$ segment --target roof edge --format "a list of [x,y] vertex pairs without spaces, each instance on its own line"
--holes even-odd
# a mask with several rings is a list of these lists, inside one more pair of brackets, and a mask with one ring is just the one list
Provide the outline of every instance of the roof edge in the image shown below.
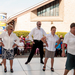
[[[48,3],[56,0],[45,0],[32,6],[32,7],[30,7],[15,14],[10,16],[10,17],[8,17],[8,19],[7,19],[7,23],[9,23],[12,20],[18,17],[19,15],[29,10],[31,10],[31,11],[36,10],[32,8],[36,8],[37,9],[37,7],[39,8],[39,7],[42,7],[43,5],[46,5]],[[42,4],[44,4],[42,5]],[[38,6],[40,6],[38,7]]]

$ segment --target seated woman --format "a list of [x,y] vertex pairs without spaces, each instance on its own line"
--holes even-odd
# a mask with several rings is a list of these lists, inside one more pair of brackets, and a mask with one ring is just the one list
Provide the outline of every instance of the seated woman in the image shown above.
[[24,53],[24,44],[21,39],[20,42],[18,45],[18,49],[20,53],[20,55]]
[[28,35],[25,39],[26,43],[25,48],[26,46],[26,52],[29,50],[30,53],[33,45],[30,43],[32,43],[30,39],[29,41],[29,37]]
[[30,42],[29,37],[28,35],[25,39],[27,45],[28,43],[29,47],[30,45],[31,40]]
[[20,38],[21,39],[23,43],[25,43],[25,39],[22,34]]

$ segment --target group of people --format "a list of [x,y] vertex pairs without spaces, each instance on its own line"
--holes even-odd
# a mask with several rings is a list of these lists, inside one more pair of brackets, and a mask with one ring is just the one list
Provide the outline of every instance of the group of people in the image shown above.
[[[15,46],[14,49],[14,56],[20,55],[24,55],[25,51],[27,54],[28,49],[30,53],[31,50],[33,45],[29,39],[29,36],[25,37],[27,38],[23,37],[23,35],[21,35],[19,44],[17,45],[19,46]],[[61,56],[62,51],[62,47],[63,39],[64,39],[62,35],[60,35],[60,41],[61,41],[57,47],[56,46],[55,54],[56,58],[58,56]],[[39,55],[40,53],[39,48],[37,46],[35,53],[35,55]],[[2,54],[2,46],[0,44],[0,57]],[[43,50],[46,51],[44,49],[46,48],[45,43],[43,43]],[[67,46],[65,46],[65,52],[67,52],[67,48],[66,50]],[[56,44],[54,45],[57,45],[57,41]],[[15,39],[15,41],[16,41],[16,40]]]
[[[54,65],[54,59],[56,47],[60,44],[61,40],[55,33],[56,31],[56,27],[54,26],[52,26],[50,30],[51,30],[51,33],[50,34],[46,34],[45,32],[41,27],[41,23],[39,20],[37,23],[37,27],[32,30],[28,36],[29,36],[29,38],[33,43],[33,47],[29,56],[26,62],[24,63],[27,64],[31,61],[31,60],[34,54],[37,47],[39,48],[40,54],[40,63],[44,64],[43,69],[44,72],[46,68],[46,65],[48,58],[51,58],[51,71],[54,72],[53,63]],[[73,69],[74,69],[74,75],[75,75],[75,63],[74,65],[75,61],[75,23],[72,23],[70,26],[70,32],[65,35],[62,46],[62,55],[64,58],[65,54],[65,45],[67,48],[67,59],[65,69],[64,75],[67,75],[70,70]],[[45,55],[45,59],[43,63],[43,43],[47,44],[46,45]],[[33,34],[34,40],[32,37]]]
[[[59,37],[55,34],[56,30],[56,27],[54,26],[51,27],[50,32],[51,30],[50,34],[46,34],[45,32],[41,27],[41,22],[39,21],[38,20],[37,24],[36,28],[35,28],[30,32],[28,36],[29,40],[31,40],[33,44],[33,46],[28,58],[26,62],[24,63],[27,64],[31,61],[31,60],[35,53],[37,47],[38,49],[39,47],[40,55],[40,63],[43,64],[44,64],[43,69],[44,72],[46,69],[46,65],[48,58],[51,58],[51,68],[50,68],[53,73],[54,71],[53,65],[54,63],[54,59],[56,48],[60,43],[61,41]],[[10,71],[13,72],[13,67],[12,69],[14,54],[14,50],[13,50],[15,46],[17,46],[20,41],[20,39],[11,31],[13,31],[13,27],[10,25],[9,25],[6,32],[2,33],[0,36],[1,39],[2,37],[3,41],[1,42],[0,43],[1,44],[3,49],[2,50],[2,56],[4,67],[4,72],[7,72],[6,61],[6,59],[9,59],[10,61]],[[72,23],[70,26],[70,32],[65,35],[62,46],[62,55],[64,58],[65,54],[65,46],[67,43],[67,59],[65,69],[64,75],[68,75],[66,74],[72,69],[74,69],[74,75],[75,75],[75,23]],[[44,55],[43,48],[43,43],[47,44],[46,45],[45,55],[45,59],[43,63],[43,53]],[[16,40],[15,42],[13,41]],[[33,39],[32,37],[33,35]]]

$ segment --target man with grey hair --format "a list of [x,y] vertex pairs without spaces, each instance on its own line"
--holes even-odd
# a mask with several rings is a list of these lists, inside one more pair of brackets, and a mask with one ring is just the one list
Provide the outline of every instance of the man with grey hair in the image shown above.
[[[43,41],[42,43],[41,38],[45,35],[46,35],[45,31],[41,28],[41,22],[39,20],[37,23],[37,27],[32,30],[28,36],[29,36],[29,41],[30,39],[33,43],[33,46],[30,54],[26,63],[24,64],[28,64],[31,60],[36,50],[36,48],[39,48],[40,52],[40,63],[44,64],[43,59],[43,52],[44,54],[43,49]],[[33,39],[32,37],[33,35]]]

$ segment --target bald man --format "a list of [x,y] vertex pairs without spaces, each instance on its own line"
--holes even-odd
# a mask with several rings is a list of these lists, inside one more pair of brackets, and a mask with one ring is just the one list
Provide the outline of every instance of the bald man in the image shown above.
[[[41,28],[41,22],[39,21],[38,20],[37,24],[36,28],[35,28],[30,32],[28,36],[29,36],[29,41],[30,39],[33,43],[33,46],[30,54],[28,58],[26,63],[24,64],[28,64],[31,60],[36,50],[36,48],[39,48],[40,54],[40,63],[44,64],[43,59],[43,52],[44,54],[43,49],[43,41],[42,43],[41,38],[45,35],[46,35],[45,31]],[[32,37],[33,34],[33,39]]]

